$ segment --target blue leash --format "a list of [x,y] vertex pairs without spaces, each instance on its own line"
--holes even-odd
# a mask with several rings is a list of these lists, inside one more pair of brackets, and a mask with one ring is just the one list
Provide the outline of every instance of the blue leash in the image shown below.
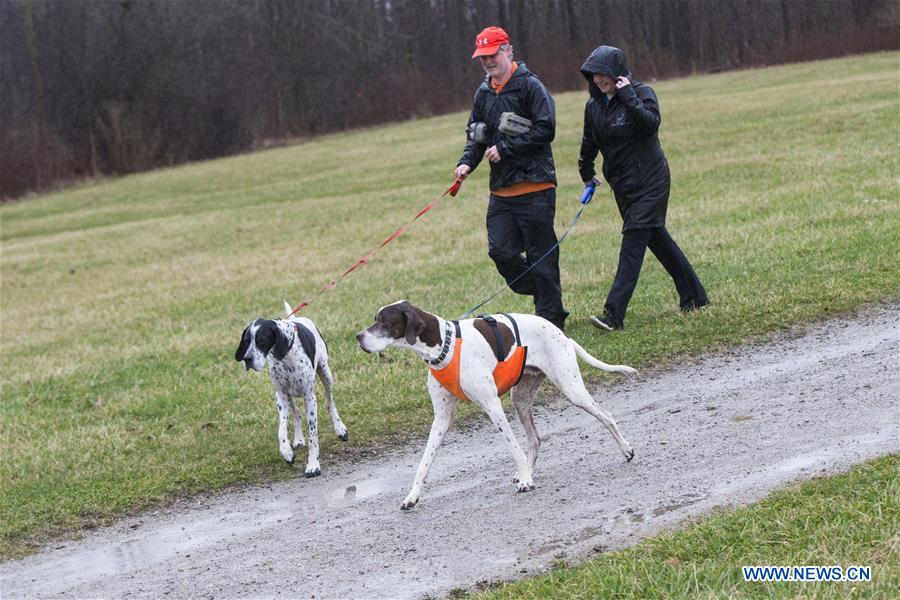
[[573,219],[570,225],[564,233],[559,239],[547,252],[513,280],[498,290],[488,298],[472,308],[461,316],[460,315],[459,320],[465,319],[471,315],[477,310],[489,302],[512,285],[528,273],[545,258],[557,249],[578,222],[587,206],[590,202],[596,189],[596,183],[592,182],[585,185],[585,188],[580,199],[581,207]]

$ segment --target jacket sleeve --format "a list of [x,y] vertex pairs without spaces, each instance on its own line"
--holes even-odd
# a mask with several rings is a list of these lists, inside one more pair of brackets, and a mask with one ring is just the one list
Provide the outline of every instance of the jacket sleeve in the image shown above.
[[[468,165],[473,172],[480,163],[487,148],[486,144],[478,144],[468,137],[468,132],[467,137],[462,155],[458,161],[457,166],[464,164]],[[467,133],[468,131],[468,126],[475,122],[483,121],[479,104],[478,92],[477,90],[473,102],[473,108],[467,124]]]
[[535,77],[529,77],[526,92],[526,100],[531,114],[532,126],[530,130],[518,136],[506,136],[496,145],[502,159],[508,158],[520,158],[552,142],[555,136],[555,104],[553,98],[544,86]]
[[654,133],[658,130],[661,120],[658,102],[655,94],[649,86],[641,85],[636,90],[634,85],[627,85],[618,91],[619,97],[625,105],[627,111],[634,122],[637,129],[642,132],[648,134]]
[[582,181],[585,182],[590,180],[596,175],[595,164],[595,160],[599,151],[599,146],[595,143],[592,131],[593,127],[592,116],[592,112],[590,108],[590,101],[585,106],[583,133],[578,164],[579,173]]

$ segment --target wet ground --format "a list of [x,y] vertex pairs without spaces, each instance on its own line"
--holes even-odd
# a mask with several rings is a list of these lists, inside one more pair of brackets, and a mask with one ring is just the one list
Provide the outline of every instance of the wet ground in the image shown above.
[[0,565],[3,600],[18,598],[314,597],[319,598],[417,598],[472,586],[476,582],[523,577],[543,571],[559,558],[572,563],[603,551],[622,547],[718,505],[750,503],[789,481],[842,470],[853,464],[900,448],[900,377],[898,373],[900,305],[816,326],[767,345],[733,351],[648,377],[640,376],[594,389],[595,397],[614,414],[637,456],[626,464],[607,432],[594,419],[560,399],[547,397],[534,413],[543,441],[532,493],[515,494],[512,462],[491,427],[450,432],[439,452],[419,503],[412,511],[400,512],[425,441],[355,464],[332,465],[323,459],[323,477],[289,481],[215,497],[185,501],[173,508],[130,519],[20,561]]

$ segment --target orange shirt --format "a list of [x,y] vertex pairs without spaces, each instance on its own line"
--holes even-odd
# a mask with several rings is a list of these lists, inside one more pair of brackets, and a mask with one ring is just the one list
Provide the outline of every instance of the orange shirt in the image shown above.
[[492,88],[498,96],[507,82],[511,79],[513,75],[516,71],[518,66],[516,62],[512,62],[512,68],[507,78],[498,84],[491,77],[490,83]]
[[501,197],[514,197],[557,187],[551,182],[522,182],[509,187],[490,191],[493,195]]

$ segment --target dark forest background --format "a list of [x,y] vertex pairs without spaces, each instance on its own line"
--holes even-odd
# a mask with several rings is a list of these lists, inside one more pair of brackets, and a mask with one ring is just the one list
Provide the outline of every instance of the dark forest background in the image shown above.
[[900,44],[898,0],[0,0],[0,198],[8,199],[79,178],[131,172],[245,151],[325,132],[468,108],[481,70],[470,59],[475,33],[494,23],[509,31],[518,60],[525,60],[554,93],[585,86],[578,68],[589,51],[603,42],[624,48],[636,77],[646,79],[715,71],[897,48]]

